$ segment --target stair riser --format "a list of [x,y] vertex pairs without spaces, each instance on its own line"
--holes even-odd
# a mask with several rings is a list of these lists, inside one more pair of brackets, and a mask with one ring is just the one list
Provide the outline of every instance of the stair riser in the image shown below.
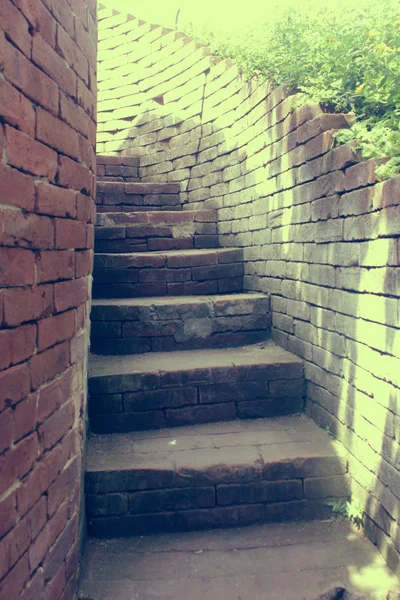
[[[161,334],[163,337],[158,337],[153,334],[149,339],[141,335],[137,337],[122,337],[118,339],[108,339],[101,336],[92,323],[92,328],[91,351],[95,354],[122,355],[135,354],[140,354],[148,352],[167,352],[200,349],[234,347],[259,343],[269,338],[269,326],[264,326],[262,330],[254,331],[245,331],[237,332],[217,333],[211,337],[205,339],[193,337],[182,342],[177,341],[174,337]],[[181,323],[173,327],[178,331],[184,327]],[[126,335],[134,336],[134,332],[128,330]]]
[[121,182],[98,182],[97,187],[97,191],[100,193],[110,195],[117,195],[122,193],[131,194],[139,194],[143,195],[150,194],[157,194],[161,195],[170,194],[179,194],[181,185],[173,183],[127,183],[121,184]]
[[149,210],[154,210],[155,208],[159,210],[169,210],[180,209],[180,200],[178,194],[126,194],[121,193],[117,194],[105,194],[97,191],[96,198],[96,205],[107,206],[107,211],[115,210],[115,207],[132,207],[132,209]]
[[187,238],[174,238],[172,235],[167,237],[150,237],[146,238],[140,237],[137,238],[133,237],[115,240],[95,240],[95,252],[104,253],[142,252],[156,251],[161,250],[185,250],[194,248],[193,237]]
[[[203,404],[197,402],[198,388],[189,388],[185,393],[180,390],[172,390],[168,393],[163,392],[163,398],[160,397],[160,390],[156,390],[147,394],[143,392],[134,394],[133,398],[136,405],[141,406],[135,411],[129,402],[133,399],[131,395],[114,394],[112,399],[101,396],[90,396],[91,406],[100,404],[114,403],[110,410],[121,410],[117,412],[90,416],[90,428],[93,433],[120,433],[132,431],[136,431],[223,421],[237,419],[273,417],[294,414],[302,412],[304,408],[303,396],[276,398],[267,398],[268,392],[260,399],[254,399],[250,389],[249,394],[243,394],[242,400],[219,403],[216,397],[215,403]],[[156,406],[153,411],[146,406],[146,401]],[[216,391],[216,396],[223,391],[219,387]],[[168,409],[162,406],[169,402]],[[178,408],[169,408],[176,403]],[[128,411],[125,410],[125,398],[127,406]],[[91,408],[91,413],[96,409]]]
[[98,155],[96,161],[96,174],[98,182],[107,181],[108,179],[112,181],[126,181],[137,180],[139,176],[139,157],[105,156]]
[[93,518],[88,519],[88,531],[91,536],[101,538],[125,537],[156,533],[239,527],[264,522],[275,522],[325,520],[332,516],[332,508],[322,501],[298,501],[294,500],[282,503],[260,504],[200,509],[172,512]]
[[164,208],[171,211],[170,207],[181,208],[180,198],[179,194],[180,190],[180,186],[176,184],[148,184],[132,182],[128,183],[116,181],[99,181],[97,185],[96,204],[103,206],[109,206],[108,211],[114,210],[114,206],[126,206],[139,207],[145,210],[153,210],[154,206],[159,209]]
[[[142,181],[138,176],[134,174],[129,176],[126,171],[126,174],[118,176],[108,175],[97,176],[97,182],[100,183],[104,182],[107,183],[114,183],[112,182],[121,183],[141,183]],[[132,169],[129,173],[134,173],[138,171],[136,169]]]
[[172,225],[166,224],[128,226],[96,227],[95,240],[95,252],[105,253],[143,252],[198,248],[217,248],[218,242],[217,227],[215,223],[196,223],[188,223]]
[[119,165],[97,165],[97,180],[100,182],[104,181],[125,182],[140,182],[138,170],[139,172],[138,166]]
[[124,213],[139,213],[151,211],[152,212],[171,211],[175,211],[180,212],[182,206],[178,205],[163,205],[157,206],[155,205],[151,206],[139,205],[141,206],[129,205],[117,205],[97,204],[96,202],[96,211],[98,214],[109,213],[111,209],[113,212]]
[[190,304],[180,303],[173,305],[144,305],[140,306],[118,305],[93,305],[91,315],[91,349],[93,353],[108,354],[133,354],[147,352],[159,352],[191,349],[232,347],[255,343],[268,339],[270,330],[269,298],[261,298],[253,300],[236,300],[215,302],[205,299],[203,303]]
[[243,292],[243,278],[241,276],[221,279],[216,279],[212,281],[189,281],[172,283],[127,283],[115,284],[111,282],[99,284],[95,284],[93,288],[93,298],[98,299],[103,298],[107,299],[116,298],[152,297],[153,296],[176,296],[222,294],[229,292]]
[[191,238],[157,237],[150,237],[146,239],[140,238],[130,238],[119,240],[95,240],[95,252],[104,253],[142,252],[170,250],[206,249],[218,247],[218,235],[197,235]]
[[95,433],[115,433],[221,421],[239,418],[254,418],[278,416],[297,413],[303,410],[304,381],[302,371],[297,363],[282,369],[273,365],[233,369],[225,369],[195,370],[190,372],[153,373],[113,376],[89,379],[89,414],[91,431]]
[[125,165],[139,167],[139,157],[135,156],[110,155],[109,155],[97,154],[96,158],[96,162],[97,168],[107,165],[119,166],[120,165],[124,166]]
[[[327,501],[350,495],[350,484],[343,458],[323,457],[296,463],[290,470],[291,479],[287,479],[277,464],[271,473],[256,470],[223,474],[231,483],[217,481],[222,476],[219,468],[207,475],[180,480],[179,475],[165,472],[159,474],[159,489],[154,489],[157,485],[157,474],[153,473],[151,484],[154,488],[147,491],[138,485],[146,485],[144,473],[115,473],[103,481],[100,474],[87,474],[87,512],[89,520],[89,533],[99,537],[137,535],[166,531],[184,531],[209,528],[238,526],[265,521],[269,522],[297,520],[328,519],[333,512]],[[165,484],[169,479],[173,482],[175,476],[178,485]]]

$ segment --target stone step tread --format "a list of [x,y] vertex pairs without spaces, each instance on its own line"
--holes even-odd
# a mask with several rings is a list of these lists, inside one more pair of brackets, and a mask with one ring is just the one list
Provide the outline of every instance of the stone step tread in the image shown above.
[[168,428],[148,434],[144,433],[109,434],[95,435],[89,439],[86,460],[86,493],[100,493],[149,490],[163,488],[185,488],[201,485],[248,484],[262,480],[279,480],[344,475],[347,471],[347,461],[343,449],[309,418],[302,414],[285,417],[226,422],[177,428]]
[[131,157],[110,155],[106,155],[96,154],[96,163],[100,165],[110,165],[135,166],[139,166],[139,157]]
[[179,307],[194,306],[206,303],[213,303],[222,306],[227,303],[236,302],[261,300],[269,298],[265,294],[256,292],[244,293],[235,294],[228,294],[197,296],[176,296],[137,298],[103,299],[94,299],[91,306],[128,307],[175,306]]
[[[165,238],[172,239],[187,238],[192,240],[195,235],[195,225],[193,221],[170,223],[161,222],[155,223],[138,223],[106,224],[96,225],[95,229],[96,242],[102,242],[106,241],[110,242],[123,240],[128,241],[141,238],[146,242],[148,238]],[[126,249],[123,246],[118,253],[135,252],[135,247]],[[154,248],[156,249],[147,248],[146,252],[162,251],[162,248]],[[109,253],[108,247],[100,251],[100,253]],[[170,250],[165,248],[164,251]]]
[[[94,598],[104,600],[130,600],[136,596],[143,599],[170,598],[177,600],[233,600],[237,598],[244,600],[266,599],[298,600],[302,598],[313,599],[334,597],[332,590],[339,587],[347,590],[356,598],[368,596],[370,600],[383,600],[391,590],[395,599],[400,588],[398,581],[375,546],[348,523],[335,520],[293,523],[265,523],[227,530],[216,529],[204,532],[173,533],[105,540],[89,539],[83,556],[79,599]],[[368,577],[354,577],[354,572],[362,574],[368,564]]]
[[107,181],[98,181],[96,189],[98,193],[115,194],[136,194],[140,195],[157,194],[179,194],[180,190],[180,184],[170,183],[153,183],[131,182]]
[[97,214],[96,227],[107,227],[141,225],[146,224],[150,225],[171,224],[176,224],[192,222],[215,222],[217,218],[216,211],[207,210],[189,211],[169,211],[165,210],[136,212],[117,212],[111,211]]
[[[155,256],[168,258],[177,256],[191,258],[195,259],[201,256],[213,258],[218,257],[224,258],[225,256],[229,257],[233,256],[234,257],[238,256],[244,251],[240,248],[217,248],[215,249],[194,249],[180,250],[156,251],[145,253],[136,253],[132,252],[128,254],[133,257],[137,256],[141,260]],[[99,256],[107,255],[107,253],[98,253]],[[120,253],[120,255],[125,256],[125,253]],[[111,255],[114,258],[119,255]]]
[[95,252],[119,253],[124,252],[143,252],[163,250],[197,248],[205,248],[218,247],[218,236],[214,233],[208,235],[196,234],[192,225],[184,227],[168,225],[169,232],[165,226],[159,228],[151,226],[151,232],[149,227],[141,228],[101,228],[102,235],[97,235],[99,229],[96,230],[95,247]]
[[[102,236],[103,231],[106,230],[114,232],[121,232],[125,231],[130,232],[129,237],[135,237],[137,231],[139,231],[139,235],[143,235],[147,234],[148,237],[156,235],[163,236],[171,235],[171,228],[177,229],[178,228],[186,228],[191,235],[194,235],[194,224],[193,220],[189,219],[185,221],[173,222],[160,221],[156,222],[125,222],[121,223],[111,222],[96,224],[96,237]],[[165,230],[167,226],[170,230]],[[158,234],[157,230],[161,230]]]
[[99,379],[105,377],[135,374],[150,373],[176,372],[218,368],[236,368],[261,365],[297,365],[298,369],[302,368],[302,360],[295,355],[285,350],[270,340],[260,344],[235,348],[196,350],[187,350],[183,352],[168,352],[137,355],[113,356],[90,355],[89,366],[89,379]]
[[142,183],[142,179],[141,179],[137,177],[125,177],[117,175],[101,175],[103,176],[98,176],[96,184],[105,182],[108,183]]
[[[153,202],[157,202],[154,198],[150,198],[150,204],[145,205],[141,205],[133,203],[130,204],[125,201],[119,202],[114,205],[96,203],[96,208],[97,214],[109,213],[111,207],[114,212],[118,212],[126,214],[132,213],[133,214],[137,214],[143,212],[147,213],[160,212],[164,211],[164,210],[180,212],[181,210],[181,205],[174,201],[173,205],[169,202],[164,202],[158,205]],[[132,197],[136,199],[139,197],[137,195]]]
[[[219,267],[233,263],[242,263],[243,252],[241,248],[214,248],[212,249],[185,249],[142,252],[110,253],[96,253],[94,259],[94,269],[116,269],[143,268],[147,267],[160,269],[165,267],[175,269],[190,267],[201,267],[201,274],[205,277],[204,267]],[[217,273],[217,276],[226,277],[228,273],[219,274],[220,268]],[[221,269],[227,269],[226,266]]]
[[133,297],[204,295],[243,291],[243,250],[239,248],[216,248],[214,249],[183,249],[173,250],[114,253],[96,253],[94,257],[94,277],[93,298],[110,298]]
[[[199,463],[221,464],[221,456],[225,453],[224,449],[229,448],[225,464],[245,457],[250,448],[262,448],[266,457],[283,456],[314,456],[322,453],[326,456],[336,456],[340,447],[310,418],[302,414],[265,419],[238,420],[178,427],[149,431],[112,434],[92,435],[89,440],[87,454],[87,467],[91,472],[105,469],[136,468],[136,465],[154,464],[155,460],[161,464],[170,464],[170,459],[174,458],[178,463],[185,462],[186,458],[198,458]],[[249,458],[257,455],[253,452],[248,452]],[[207,461],[203,458],[207,453]]]

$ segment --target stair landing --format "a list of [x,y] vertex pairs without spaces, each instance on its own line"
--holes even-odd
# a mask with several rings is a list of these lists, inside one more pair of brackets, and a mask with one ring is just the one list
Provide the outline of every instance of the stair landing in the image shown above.
[[[345,598],[349,600],[378,600],[398,598],[398,583],[376,548],[360,533],[351,528],[347,522],[322,522],[266,524],[228,530],[217,530],[204,532],[178,533],[123,539],[89,540],[83,560],[79,599],[84,600],[308,600]],[[350,595],[340,594],[344,587]]]

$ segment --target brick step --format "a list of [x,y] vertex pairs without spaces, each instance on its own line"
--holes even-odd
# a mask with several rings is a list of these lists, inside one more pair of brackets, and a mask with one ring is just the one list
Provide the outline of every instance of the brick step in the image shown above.
[[228,420],[277,416],[303,411],[304,382],[302,361],[296,356],[276,345],[271,340],[258,345],[224,349],[188,350],[180,352],[151,353],[138,355],[116,356],[91,355],[89,378],[89,414],[91,431],[95,433],[114,433]]
[[164,250],[218,247],[218,239],[216,217],[216,211],[149,211],[147,212],[115,213],[111,212],[98,214],[95,231],[95,251],[101,253],[146,252]]
[[298,415],[284,418],[202,425],[154,432],[96,436],[89,439],[86,466],[86,502],[89,531],[92,536],[113,537],[145,534],[160,531],[190,530],[243,525],[257,522],[313,519],[330,517],[331,509],[326,503],[328,499],[348,496],[350,491],[346,459],[339,446],[309,418]]
[[98,181],[139,181],[139,157],[106,156],[98,155],[96,157],[96,173]]
[[155,298],[94,300],[92,304],[91,319],[91,352],[102,354],[131,354],[149,352],[175,351],[199,348],[218,348],[251,344],[268,339],[270,330],[270,302],[267,296],[257,293],[193,297],[187,296]]
[[173,183],[147,183],[131,182],[127,183],[118,181],[97,181],[96,204],[100,212],[109,212],[110,210],[118,212],[123,211],[166,210],[181,210],[179,191],[180,193],[180,185]]
[[176,295],[200,295],[233,292],[241,292],[243,288],[243,250],[239,248],[218,248],[216,249],[207,249],[177,250],[161,252],[120,254],[100,253],[96,254],[94,260],[94,271],[93,298],[113,298]]
[[144,181],[140,178],[136,177],[120,176],[116,176],[107,175],[103,176],[97,176],[97,182],[117,182],[136,183],[140,183]]

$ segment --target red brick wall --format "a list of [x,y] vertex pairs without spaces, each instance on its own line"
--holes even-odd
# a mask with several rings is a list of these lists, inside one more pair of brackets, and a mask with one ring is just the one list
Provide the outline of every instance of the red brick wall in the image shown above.
[[71,598],[75,595],[79,546],[81,482],[85,403],[88,307],[92,261],[94,207],[96,57],[96,0],[0,0],[0,372],[0,599],[54,600]]

